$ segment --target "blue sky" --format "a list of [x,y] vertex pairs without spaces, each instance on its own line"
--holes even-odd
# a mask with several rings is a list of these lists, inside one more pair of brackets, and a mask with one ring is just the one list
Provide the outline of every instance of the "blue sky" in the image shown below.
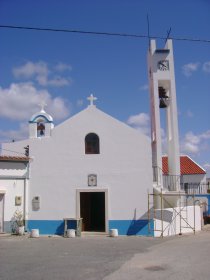
[[[28,132],[27,122],[32,114],[39,110],[39,102],[44,98],[48,105],[46,109],[54,118],[56,124],[85,108],[88,103],[86,99],[92,92],[98,98],[97,107],[116,118],[131,125],[147,134],[150,130],[149,115],[149,101],[147,71],[147,56],[148,40],[139,38],[114,37],[67,33],[44,32],[6,29],[0,28],[0,138],[1,142],[21,139],[26,137]],[[0,25],[10,25],[105,32],[147,35],[147,14],[149,15],[151,36],[164,36],[171,27],[171,37],[177,37],[210,39],[209,31],[210,21],[210,2],[206,0],[158,0],[108,0],[104,1],[42,0],[0,0]],[[209,109],[210,99],[210,43],[182,41],[173,41],[174,51],[180,140],[181,152],[189,155],[210,172],[210,113]],[[160,48],[164,46],[164,41],[157,39],[157,44]]]

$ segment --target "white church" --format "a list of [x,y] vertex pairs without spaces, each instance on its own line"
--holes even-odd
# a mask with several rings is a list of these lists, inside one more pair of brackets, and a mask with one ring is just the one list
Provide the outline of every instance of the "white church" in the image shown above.
[[[168,40],[164,49],[157,49],[155,41],[151,40],[148,58],[148,68],[150,87],[151,113],[151,139],[134,129],[101,111],[96,105],[96,98],[92,95],[88,98],[89,102],[87,108],[55,127],[53,123],[53,117],[46,112],[43,106],[39,112],[33,115],[29,121],[29,138],[21,141],[2,144],[2,153],[0,157],[0,232],[11,232],[11,224],[16,210],[21,211],[25,222],[25,231],[29,232],[33,229],[39,229],[40,234],[65,234],[65,221],[68,228],[76,229],[80,223],[82,232],[109,234],[110,229],[117,229],[120,235],[148,235],[148,227],[153,228],[149,235],[154,235],[154,228],[159,226],[153,217],[148,216],[148,193],[171,193],[170,203],[175,207],[179,205],[180,183],[178,179],[173,189],[166,190],[162,183],[162,175],[159,171],[162,167],[162,156],[160,120],[160,108],[166,108],[168,140],[168,169],[170,174],[180,176],[178,129],[172,41]],[[200,230],[200,207],[196,207],[196,230]],[[154,207],[158,208],[163,207],[158,196],[154,201]],[[27,156],[17,156],[10,152],[25,153]],[[172,229],[169,234],[177,234]]]

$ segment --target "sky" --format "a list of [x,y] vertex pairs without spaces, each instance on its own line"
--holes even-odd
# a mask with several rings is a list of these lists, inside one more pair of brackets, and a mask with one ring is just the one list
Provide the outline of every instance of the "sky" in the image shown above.
[[[150,136],[150,119],[147,64],[148,38],[142,38],[94,35],[88,34],[25,30],[0,28],[0,142],[5,142],[27,138],[28,134],[28,121],[33,114],[41,109],[39,105],[43,100],[47,103],[46,111],[52,115],[56,125],[87,107],[88,103],[87,98],[91,93],[97,97],[96,106],[103,111]],[[210,39],[209,29],[210,23],[210,1],[206,0],[102,0],[44,0],[0,0],[0,25],[6,25],[61,29],[81,30],[85,31],[147,35],[148,31],[147,14],[149,18],[149,36],[165,37],[171,27],[170,37],[179,38]],[[187,154],[204,168],[210,178],[210,42],[195,42],[184,40],[173,40],[178,113],[180,149],[182,154]],[[165,40],[157,39],[157,46],[163,49]],[[163,139],[165,134],[163,123]]]

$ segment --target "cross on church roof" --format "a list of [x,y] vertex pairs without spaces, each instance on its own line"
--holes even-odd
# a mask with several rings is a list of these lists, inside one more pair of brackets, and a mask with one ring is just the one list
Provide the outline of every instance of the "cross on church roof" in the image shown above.
[[94,105],[94,101],[98,99],[92,95],[94,94],[92,94],[86,99],[90,101],[90,106],[93,106]]
[[48,105],[45,103],[46,102],[42,100],[39,104],[41,108],[41,112],[45,112],[44,108]]

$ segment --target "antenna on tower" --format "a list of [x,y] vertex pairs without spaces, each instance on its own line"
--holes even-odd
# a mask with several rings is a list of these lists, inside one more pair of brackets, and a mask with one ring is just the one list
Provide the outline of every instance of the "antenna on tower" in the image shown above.
[[165,42],[166,43],[169,38],[171,31],[171,26],[169,30],[167,30],[167,34]]

